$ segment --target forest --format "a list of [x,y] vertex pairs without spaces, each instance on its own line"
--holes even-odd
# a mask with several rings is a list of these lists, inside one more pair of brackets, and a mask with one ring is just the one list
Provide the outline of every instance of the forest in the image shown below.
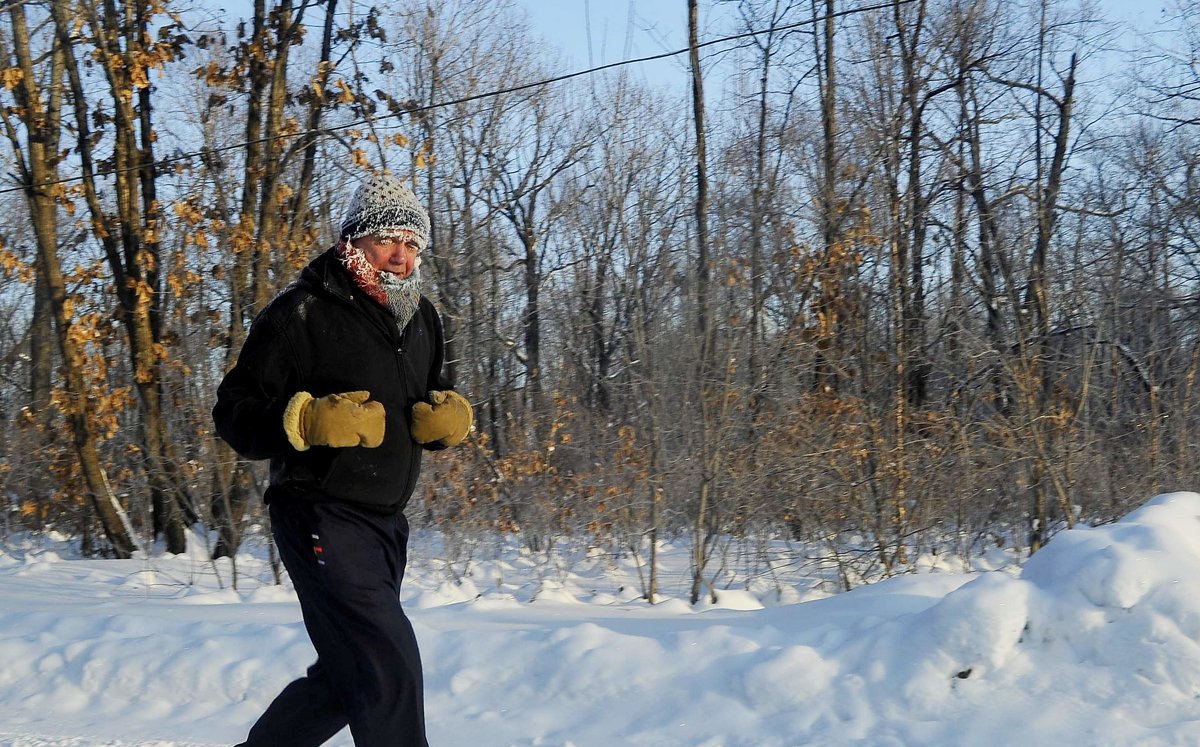
[[265,464],[241,461],[212,431],[213,396],[257,311],[333,240],[345,204],[363,174],[384,169],[409,181],[433,218],[424,289],[445,317],[450,376],[476,407],[476,427],[464,448],[428,457],[409,517],[460,547],[510,533],[536,553],[577,542],[640,558],[645,596],[655,599],[657,542],[667,537],[690,542],[692,602],[710,592],[729,546],[782,540],[822,551],[845,587],[906,570],[923,551],[968,555],[992,544],[1034,553],[1062,528],[1111,521],[1156,492],[1193,488],[1200,431],[1200,2],[1178,0],[1140,34],[1082,0],[673,0],[690,39],[672,58],[688,85],[656,85],[628,64],[575,76],[514,0],[257,0],[239,17],[180,0],[0,0],[0,494],[0,537],[51,530],[77,539],[83,554],[125,558],[151,547],[182,553],[188,527],[208,527],[215,557],[232,556],[264,522]]

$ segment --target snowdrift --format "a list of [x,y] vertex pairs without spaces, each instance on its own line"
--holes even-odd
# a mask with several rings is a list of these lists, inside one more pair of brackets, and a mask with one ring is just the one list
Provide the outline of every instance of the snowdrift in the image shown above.
[[[1115,525],[1061,532],[1022,569],[975,574],[931,573],[900,577],[829,598],[760,608],[745,590],[697,611],[676,599],[648,608],[601,563],[593,574],[572,572],[551,580],[515,558],[476,564],[472,577],[457,585],[415,563],[404,592],[426,663],[431,742],[440,747],[633,745],[718,747],[1016,745],[1200,745],[1200,494],[1176,493],[1157,497]],[[126,561],[63,560],[48,552],[0,551],[0,747],[232,744],[237,741],[280,686],[301,672],[313,657],[288,586],[220,590],[200,559],[182,556]],[[345,731],[330,744],[353,744]]]

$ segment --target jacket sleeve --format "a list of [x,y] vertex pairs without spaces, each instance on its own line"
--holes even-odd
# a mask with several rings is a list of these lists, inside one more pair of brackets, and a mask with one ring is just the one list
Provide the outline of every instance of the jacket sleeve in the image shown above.
[[291,448],[283,428],[283,414],[295,388],[296,374],[295,357],[283,328],[269,313],[269,306],[253,322],[234,366],[225,376],[218,388],[213,417],[218,435],[244,458],[254,460],[270,458],[281,455]]

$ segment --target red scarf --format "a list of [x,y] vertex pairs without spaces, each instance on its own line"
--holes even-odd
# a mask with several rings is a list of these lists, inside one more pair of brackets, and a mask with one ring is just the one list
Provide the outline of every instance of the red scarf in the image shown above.
[[378,281],[378,272],[366,259],[361,249],[355,247],[347,241],[341,240],[337,247],[337,255],[350,274],[355,284],[370,297],[384,307],[389,307],[386,293]]

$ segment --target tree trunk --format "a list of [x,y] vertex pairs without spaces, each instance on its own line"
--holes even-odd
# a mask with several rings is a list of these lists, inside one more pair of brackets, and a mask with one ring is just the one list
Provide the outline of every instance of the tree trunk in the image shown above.
[[821,175],[817,198],[818,218],[822,244],[823,263],[817,307],[818,330],[813,371],[813,389],[818,392],[837,393],[839,386],[839,372],[840,347],[843,261],[839,256],[839,240],[842,206],[838,198],[837,109],[837,91],[834,10],[834,0],[825,0],[824,22],[818,26],[814,2],[813,35],[819,86],[822,136],[821,147]]
[[709,290],[708,182],[706,149],[703,82],[698,51],[698,15],[697,0],[688,0],[688,19],[693,121],[696,146],[695,161],[696,197],[694,214],[697,245],[696,269],[697,275],[696,305],[697,323],[697,337],[699,348],[696,392],[700,417],[698,422],[700,475],[696,511],[693,518],[692,581],[690,599],[694,605],[700,598],[710,544],[715,475],[713,454],[716,436],[714,418],[711,409],[713,392],[709,390],[713,371],[713,332],[711,328]]
[[59,42],[66,50],[67,69],[76,117],[76,150],[80,155],[84,196],[91,212],[93,233],[106,253],[119,306],[119,318],[126,332],[135,387],[139,395],[140,436],[146,477],[150,488],[156,535],[166,535],[168,552],[185,552],[184,525],[197,519],[185,478],[181,475],[163,414],[162,363],[167,353],[161,341],[162,302],[159,237],[159,208],[156,196],[148,64],[143,41],[150,39],[151,10],[141,2],[132,8],[132,23],[110,2],[101,9],[91,5],[81,6],[92,33],[112,95],[114,125],[112,161],[114,167],[116,214],[109,213],[98,196],[94,150],[96,142],[91,135],[89,106],[78,63],[71,46],[76,21],[60,3],[50,3]]
[[[524,251],[523,255],[525,307],[522,317],[522,325],[524,341],[527,401],[528,413],[536,444],[541,444],[543,434],[548,432],[549,423],[545,422],[547,415],[543,395],[541,357],[541,271],[538,247],[538,238],[528,220],[520,235]],[[532,203],[529,208],[531,214],[533,209]]]
[[[26,137],[25,148],[21,147],[19,135],[10,125],[7,129],[25,192],[38,252],[38,266],[60,351],[68,400],[66,410],[84,482],[113,554],[120,558],[129,558],[137,546],[132,526],[112,490],[99,453],[97,439],[92,429],[86,380],[83,371],[85,357],[79,343],[71,334],[72,325],[65,282],[58,253],[57,210],[54,198],[64,190],[58,182],[60,112],[56,103],[51,109],[43,102],[37,72],[34,65],[23,5],[16,4],[9,7],[13,49],[23,76],[15,92],[22,107],[22,122]],[[52,81],[61,81],[66,63],[66,50],[59,45],[53,52]]]
[[[1031,485],[1033,489],[1030,542],[1031,552],[1036,552],[1048,539],[1050,512],[1050,488],[1052,483],[1057,440],[1051,420],[1055,408],[1049,299],[1046,265],[1058,215],[1058,202],[1070,139],[1070,129],[1077,58],[1072,55],[1061,99],[1055,99],[1040,88],[1035,92],[1039,99],[1049,98],[1056,103],[1058,120],[1049,167],[1044,184],[1039,184],[1037,207],[1037,238],[1030,261],[1030,273],[1023,304],[1024,318],[1031,320],[1022,339],[1032,338],[1029,343],[1034,352],[1026,354],[1026,386],[1030,388],[1031,410],[1029,416],[1036,446],[1031,474]],[[1068,506],[1061,506],[1065,511],[1064,517],[1069,523],[1073,520]],[[1042,126],[1039,116],[1037,124],[1039,139]]]

